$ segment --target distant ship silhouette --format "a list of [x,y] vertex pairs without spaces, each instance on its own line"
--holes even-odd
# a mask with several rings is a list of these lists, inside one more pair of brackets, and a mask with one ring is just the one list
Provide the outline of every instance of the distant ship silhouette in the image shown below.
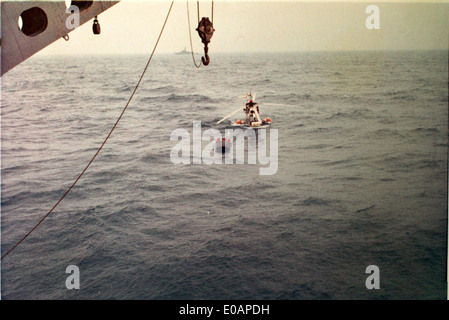
[[177,52],[174,54],[179,55],[191,54],[191,52],[187,51],[186,50],[186,46],[183,51]]

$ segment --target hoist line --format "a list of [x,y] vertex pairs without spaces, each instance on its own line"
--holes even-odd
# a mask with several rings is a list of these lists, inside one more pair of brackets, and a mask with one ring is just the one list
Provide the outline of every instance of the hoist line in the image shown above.
[[64,194],[50,210],[27,234],[10,249],[3,255],[1,257],[1,261],[18,246],[48,217],[59,204],[73,188],[90,166],[102,149],[108,140],[114,130],[118,124],[124,114],[136,92],[148,68],[157,47],[165,27],[173,6],[174,1],[172,1],[163,25],[158,38],[151,54],[139,80],[136,85],[134,90],[124,108],[107,136],[95,154],[81,173],[74,182]]
[[191,32],[190,18],[189,11],[189,5],[188,0],[186,1],[187,5],[187,12],[188,26],[190,42],[191,51],[193,62],[196,68],[200,68],[201,66],[201,61],[198,65],[196,62],[194,55],[192,39]]
[[198,22],[199,24],[200,20],[199,7],[199,1],[197,1],[197,8]]
[[[213,25],[214,6],[214,1],[211,1],[211,21]],[[200,12],[199,5],[199,1],[197,1],[197,8],[198,20],[198,24],[200,21],[200,17],[199,10]]]

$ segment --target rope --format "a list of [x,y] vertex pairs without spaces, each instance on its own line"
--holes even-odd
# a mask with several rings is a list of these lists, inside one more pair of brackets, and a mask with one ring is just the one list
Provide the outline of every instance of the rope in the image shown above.
[[[201,66],[201,62],[198,64],[197,64],[194,56],[192,40],[191,31],[190,20],[189,9],[189,5],[188,0],[186,1],[187,5],[187,9],[188,27],[189,33],[190,43],[192,58],[194,64],[196,68],[200,68]],[[197,5],[199,6],[199,1]],[[199,11],[198,14],[199,16]]]
[[200,12],[199,7],[199,1],[197,1],[197,9],[198,23],[200,22],[200,17],[199,10]]
[[[214,5],[214,1],[211,1],[211,21],[213,25],[213,21]],[[197,1],[197,6],[198,20],[198,24],[200,21],[200,17],[199,10],[200,12],[199,5],[199,1]]]
[[18,246],[48,217],[59,204],[73,188],[87,170],[91,164],[95,159],[103,147],[106,143],[121,119],[129,105],[141,82],[146,72],[151,61],[160,39],[173,6],[174,1],[172,1],[164,23],[156,43],[149,59],[135,88],[123,110],[104,141],[99,148],[95,154],[81,173],[74,182],[64,194],[50,210],[28,233],[1,257],[1,261]]

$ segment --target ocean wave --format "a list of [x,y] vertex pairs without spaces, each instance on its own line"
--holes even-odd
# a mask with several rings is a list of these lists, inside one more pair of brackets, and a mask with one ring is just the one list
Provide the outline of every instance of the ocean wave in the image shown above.
[[355,119],[368,118],[372,116],[372,111],[368,109],[356,109],[354,110],[345,112],[341,111],[336,112],[334,113],[330,116],[325,119],[329,120],[346,118],[351,119]]
[[425,160],[419,161],[419,163],[417,163],[417,168],[421,169],[428,168],[432,169],[437,168],[441,168],[445,167],[446,164],[445,161],[441,160],[431,160],[427,159]]
[[152,163],[157,164],[155,163],[160,163],[161,158],[166,156],[164,153],[164,155],[152,153],[148,154],[143,155],[145,156],[140,157],[140,161],[146,163]]
[[375,205],[370,205],[370,206],[360,209],[356,210],[356,213],[359,213],[367,211],[375,208]]
[[400,100],[413,101],[417,100],[417,99],[416,95],[412,92],[404,90],[400,90],[396,91],[389,91],[382,94],[384,96],[393,100]]
[[294,204],[294,206],[316,206],[314,205],[323,206],[329,206],[332,201],[321,198],[313,197],[309,197],[305,199],[300,201],[299,203]]
[[319,150],[331,147],[331,145],[325,144],[316,144],[314,145],[308,145],[303,147],[303,149],[308,150]]
[[173,93],[167,96],[164,96],[165,101],[170,102],[186,102],[203,103],[201,104],[208,103],[216,103],[219,101],[218,100],[202,95],[198,94],[184,95],[173,94]]
[[414,129],[413,130],[413,131],[418,132],[422,132],[431,134],[438,133],[439,133],[439,130],[436,128],[427,128],[419,127]]
[[379,138],[386,138],[399,137],[403,138],[405,136],[402,134],[398,132],[400,131],[393,129],[380,129],[376,130],[367,134],[367,136],[369,136]]

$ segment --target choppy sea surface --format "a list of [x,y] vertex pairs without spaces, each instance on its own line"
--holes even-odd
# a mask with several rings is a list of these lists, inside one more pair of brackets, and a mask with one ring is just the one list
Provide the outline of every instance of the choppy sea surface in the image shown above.
[[[156,55],[135,97],[107,144],[78,184],[50,216],[28,238],[1,262],[2,299],[446,299],[447,223],[448,51],[322,52],[267,54],[215,54],[208,67],[194,69],[190,56]],[[1,246],[3,254],[30,230],[61,197],[95,153],[125,105],[145,65],[146,56],[33,57],[2,77],[1,132]],[[169,154],[176,143],[170,140],[171,132],[180,128],[192,133],[192,122],[201,121],[203,130],[214,128],[224,133],[230,122],[214,123],[245,103],[244,94],[255,91],[262,115],[272,118],[271,130],[278,129],[278,171],[273,175],[260,175],[261,164],[173,164]],[[80,267],[80,290],[68,290],[65,284],[68,264]],[[365,285],[368,265],[377,265],[380,271],[380,290],[368,290]],[[230,119],[242,118],[243,111]]]

